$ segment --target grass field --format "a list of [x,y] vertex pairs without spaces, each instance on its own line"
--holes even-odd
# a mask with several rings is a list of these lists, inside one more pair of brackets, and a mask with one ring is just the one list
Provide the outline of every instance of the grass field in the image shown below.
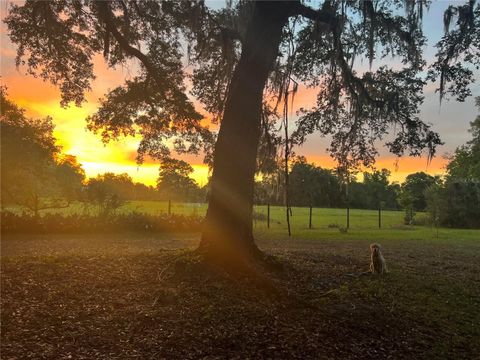
[[[1,352],[4,359],[29,358],[118,359],[199,358],[398,359],[477,359],[480,348],[480,230],[436,229],[426,226],[402,226],[403,212],[383,212],[383,227],[378,229],[377,211],[352,210],[350,230],[344,234],[330,224],[344,224],[346,211],[337,209],[314,209],[313,229],[308,229],[308,209],[293,208],[292,237],[287,236],[283,208],[271,207],[271,228],[267,229],[265,221],[256,221],[255,234],[259,248],[274,257],[282,268],[260,274],[237,277],[207,268],[190,253],[198,244],[200,234],[130,233],[84,234],[3,235],[1,243]],[[368,269],[369,245],[373,240],[382,244],[390,273],[384,276],[352,276]],[[166,210],[167,203],[149,202],[131,202],[121,210],[157,213]],[[175,213],[192,214],[193,204],[172,207]],[[256,213],[266,212],[266,207],[256,207]],[[205,208],[199,205],[195,211],[200,215]]]
[[[382,211],[381,220],[381,228],[378,227],[378,210],[350,209],[350,227],[347,233],[340,232],[339,227],[346,227],[346,209],[314,208],[312,215],[312,229],[309,228],[309,208],[293,207],[291,220],[292,238],[315,239],[331,239],[346,240],[363,239],[371,241],[381,241],[385,239],[396,239],[401,240],[406,238],[419,241],[430,239],[438,241],[472,240],[480,239],[480,230],[441,228],[437,229],[429,225],[421,226],[403,226],[404,211]],[[270,228],[267,229],[267,207],[257,205],[254,209],[258,220],[254,221],[254,230],[258,238],[288,239],[287,231],[285,209],[279,206],[270,206]],[[152,214],[168,213],[168,201],[130,201],[116,211],[124,213],[137,212]],[[171,213],[176,214],[204,216],[206,209],[206,204],[188,203],[179,203],[171,202]],[[45,212],[71,214],[94,213],[95,209],[87,207],[80,203],[75,203],[68,208],[55,210],[50,209]],[[417,213],[416,217],[421,220],[426,218],[426,213]],[[18,213],[22,211],[17,208],[7,209]]]

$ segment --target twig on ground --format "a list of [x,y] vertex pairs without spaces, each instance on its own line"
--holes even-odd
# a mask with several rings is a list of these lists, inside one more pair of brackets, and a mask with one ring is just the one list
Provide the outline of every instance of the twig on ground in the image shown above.
[[364,271],[366,272],[355,273],[351,273],[345,274],[345,276],[354,277],[359,277],[364,275],[368,275],[372,274],[371,271]]

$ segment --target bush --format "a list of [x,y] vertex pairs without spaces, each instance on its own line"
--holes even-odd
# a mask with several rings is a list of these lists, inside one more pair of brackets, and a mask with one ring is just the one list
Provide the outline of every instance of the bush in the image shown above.
[[448,227],[465,228],[480,228],[480,184],[478,181],[468,180],[448,179],[443,186],[430,189],[427,195],[427,206],[431,217],[434,222]]
[[258,221],[267,221],[267,217],[264,213],[256,212],[254,211],[252,215],[253,219],[253,220]]
[[112,214],[108,216],[73,214],[75,215],[47,214],[43,216],[36,216],[25,213],[18,215],[11,212],[3,211],[1,214],[1,229],[2,233],[78,233],[101,232],[134,231],[157,232],[181,232],[200,231],[204,219],[196,216],[172,215],[150,215],[142,213],[134,212],[127,214]]
[[415,214],[411,222],[411,225],[424,226],[433,224],[432,223],[432,221],[430,217],[426,214],[422,213],[423,214]]

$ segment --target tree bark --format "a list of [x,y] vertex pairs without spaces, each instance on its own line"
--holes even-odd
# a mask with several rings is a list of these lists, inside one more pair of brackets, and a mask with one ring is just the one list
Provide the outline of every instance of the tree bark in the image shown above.
[[264,87],[277,55],[283,28],[288,21],[290,2],[271,2],[255,2],[252,16],[249,23],[239,62],[235,68],[227,98],[224,114],[221,124],[215,149],[210,199],[199,249],[226,261],[231,261],[245,256],[249,258],[260,253],[254,242],[252,227],[253,195],[257,152],[260,134],[261,111]]

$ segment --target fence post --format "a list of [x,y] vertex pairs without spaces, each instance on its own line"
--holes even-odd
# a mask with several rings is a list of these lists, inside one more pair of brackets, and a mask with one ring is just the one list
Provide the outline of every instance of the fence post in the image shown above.
[[309,216],[309,229],[313,228],[312,227],[312,206],[310,203]]
[[267,228],[270,228],[270,205],[268,202],[267,207]]
[[168,203],[168,215],[171,215],[171,201],[169,198]]
[[378,227],[381,228],[381,203],[379,204],[378,213]]
[[350,209],[348,205],[347,207],[347,222],[346,226],[348,230],[349,229],[350,223]]

